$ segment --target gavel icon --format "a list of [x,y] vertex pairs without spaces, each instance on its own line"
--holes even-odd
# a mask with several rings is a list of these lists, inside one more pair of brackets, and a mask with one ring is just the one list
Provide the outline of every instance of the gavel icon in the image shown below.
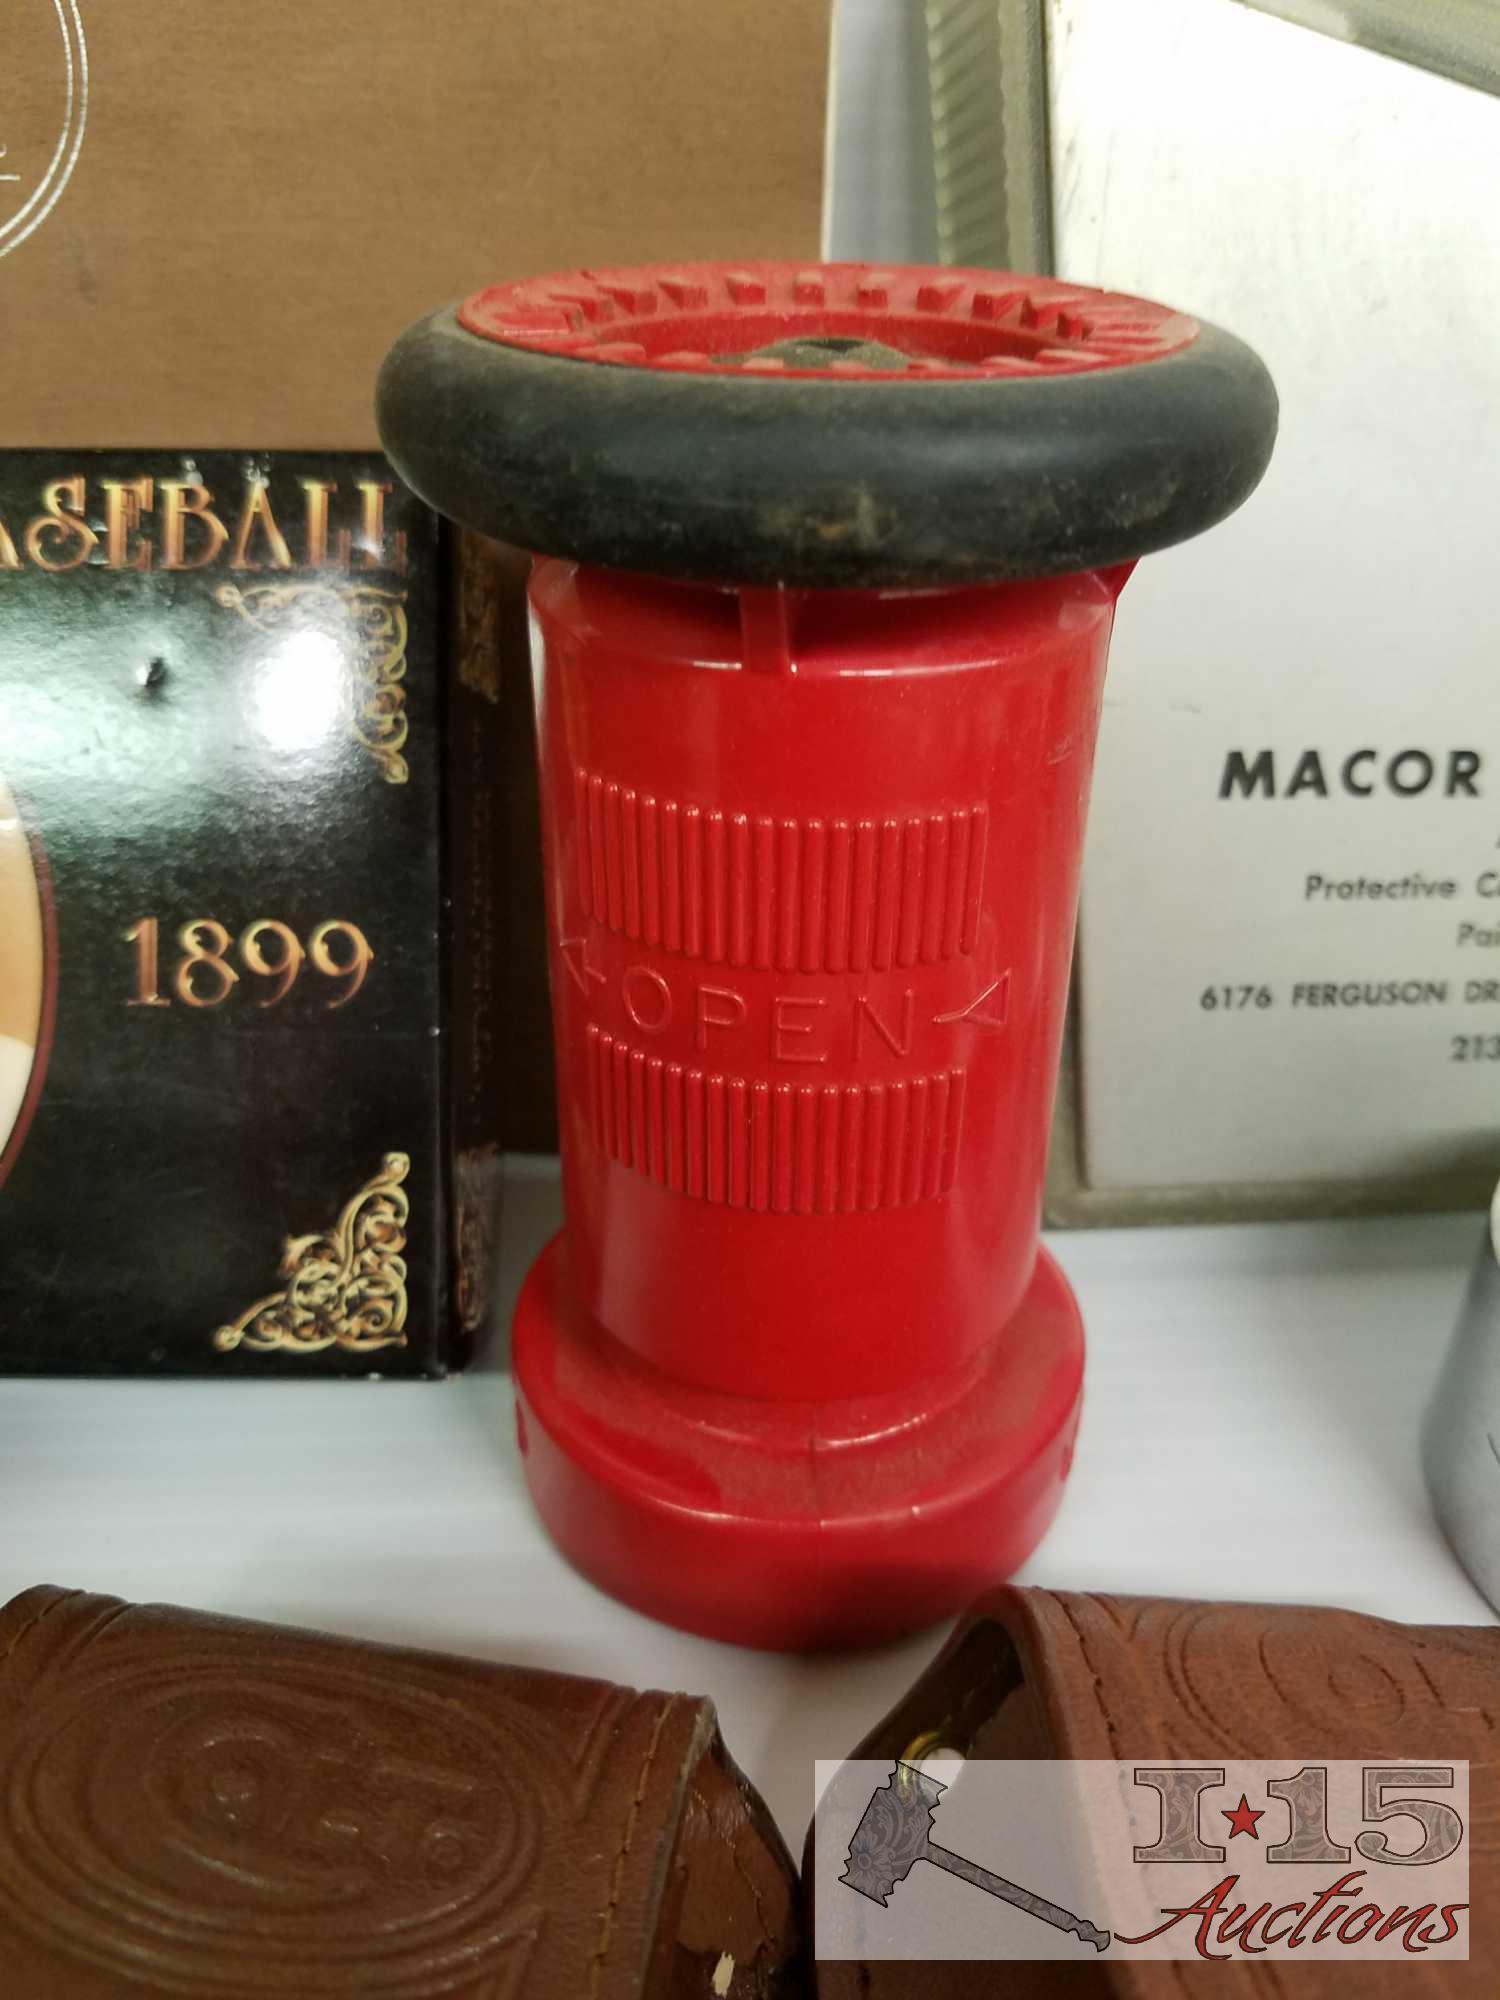
[[1269,459],[1277,406],[1265,369],[1232,337],[1162,306],[1053,281],[970,269],[757,264],[594,271],[495,286],[410,328],[386,359],[377,404],[395,468],[431,504],[469,527],[538,553],[529,581],[566,1226],[533,1269],[516,1312],[512,1350],[525,1472],[544,1520],[577,1567],[642,1610],[708,1635],[776,1648],[867,1642],[940,1619],[1020,1565],[1056,1510],[1078,1423],[1084,1344],[1073,1294],[1038,1237],[1045,1154],[1067,993],[1085,809],[1114,603],[1135,558],[1215,523],[1250,493]]
[[919,1861],[925,1861],[1059,1930],[1072,1935],[1102,1951],[1111,1943],[1111,1933],[1082,1917],[932,1841],[933,1816],[947,1786],[912,1765],[899,1761],[890,1779],[873,1794],[851,1840],[845,1870],[839,1881],[885,1907],[895,1889]]

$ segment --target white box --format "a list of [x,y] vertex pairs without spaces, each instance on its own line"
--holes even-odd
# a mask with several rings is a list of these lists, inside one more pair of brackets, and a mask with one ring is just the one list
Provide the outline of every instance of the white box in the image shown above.
[[1229,327],[1263,354],[1282,396],[1281,438],[1266,482],[1236,518],[1187,547],[1148,559],[1122,596],[1105,707],[1079,934],[1077,1088],[1076,1214],[1229,1207],[1283,1209],[1481,1199],[1500,1165],[1500,100],[1226,0],[1051,0],[1052,157],[1058,270],[1067,277],[1160,298]]

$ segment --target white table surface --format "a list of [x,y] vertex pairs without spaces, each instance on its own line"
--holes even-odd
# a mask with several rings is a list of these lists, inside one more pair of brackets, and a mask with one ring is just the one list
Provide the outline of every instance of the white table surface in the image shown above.
[[[743,1652],[661,1628],[601,1595],[557,1558],[529,1510],[515,1450],[502,1342],[479,1369],[443,1384],[10,1381],[0,1386],[0,1599],[42,1580],[713,1695],[732,1751],[763,1790],[796,1849],[814,1802],[814,1759],[842,1756],[899,1696],[937,1647],[937,1632],[869,1653],[803,1659]],[[1068,1234],[1054,1243],[1082,1301],[1090,1340],[1087,1408],[1063,1513],[1021,1580],[1064,1588],[1339,1604],[1417,1622],[1493,1622],[1432,1524],[1417,1463],[1415,1433],[1483,1226],[1475,1215],[1390,1221]],[[554,1163],[516,1159],[509,1168],[504,1239],[507,1296],[558,1217]]]

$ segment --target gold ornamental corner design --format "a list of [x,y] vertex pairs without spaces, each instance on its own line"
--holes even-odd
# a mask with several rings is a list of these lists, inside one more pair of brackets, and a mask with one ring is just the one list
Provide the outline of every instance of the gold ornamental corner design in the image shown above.
[[336,1348],[353,1354],[406,1345],[407,1267],[403,1257],[410,1203],[403,1187],[411,1166],[408,1154],[387,1153],[379,1170],[344,1207],[332,1231],[287,1240],[282,1259],[283,1288],[258,1301],[231,1324],[220,1327],[212,1337],[215,1350],[312,1354]]
[[355,676],[349,719],[350,732],[376,764],[387,783],[407,784],[410,774],[403,752],[409,736],[404,684],[407,668],[408,621],[405,607],[406,593],[360,583],[318,582],[275,582],[245,587],[226,582],[215,593],[215,601],[264,633],[275,634],[289,617],[330,612],[352,630],[356,651]]

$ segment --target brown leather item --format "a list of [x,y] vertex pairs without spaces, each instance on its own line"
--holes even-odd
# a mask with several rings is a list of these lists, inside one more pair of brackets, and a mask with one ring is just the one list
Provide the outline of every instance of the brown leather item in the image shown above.
[[0,1992],[17,2000],[112,2000],[171,1994],[183,2000],[312,2000],[357,1994],[363,2000],[509,2000],[519,1995],[589,2000],[787,1995],[797,1990],[795,1874],[768,1814],[724,1751],[709,1701],[266,1626],[41,1586],[0,1608]]
[[[1406,1626],[1339,1610],[1137,1599],[1007,1588],[984,1598],[969,1612],[925,1675],[851,1755],[857,1759],[922,1758],[944,1747],[970,1757],[1221,1761],[1236,1758],[1452,1759],[1470,1762],[1470,1961],[1239,1962],[1232,1967],[1181,1962],[818,1962],[818,2000],[1171,2000],[1232,1992],[1278,2000],[1322,2000],[1354,1991],[1364,2000],[1496,2000],[1500,1978],[1500,1628]],[[812,1936],[812,1835],[803,1873],[807,1931]]]

